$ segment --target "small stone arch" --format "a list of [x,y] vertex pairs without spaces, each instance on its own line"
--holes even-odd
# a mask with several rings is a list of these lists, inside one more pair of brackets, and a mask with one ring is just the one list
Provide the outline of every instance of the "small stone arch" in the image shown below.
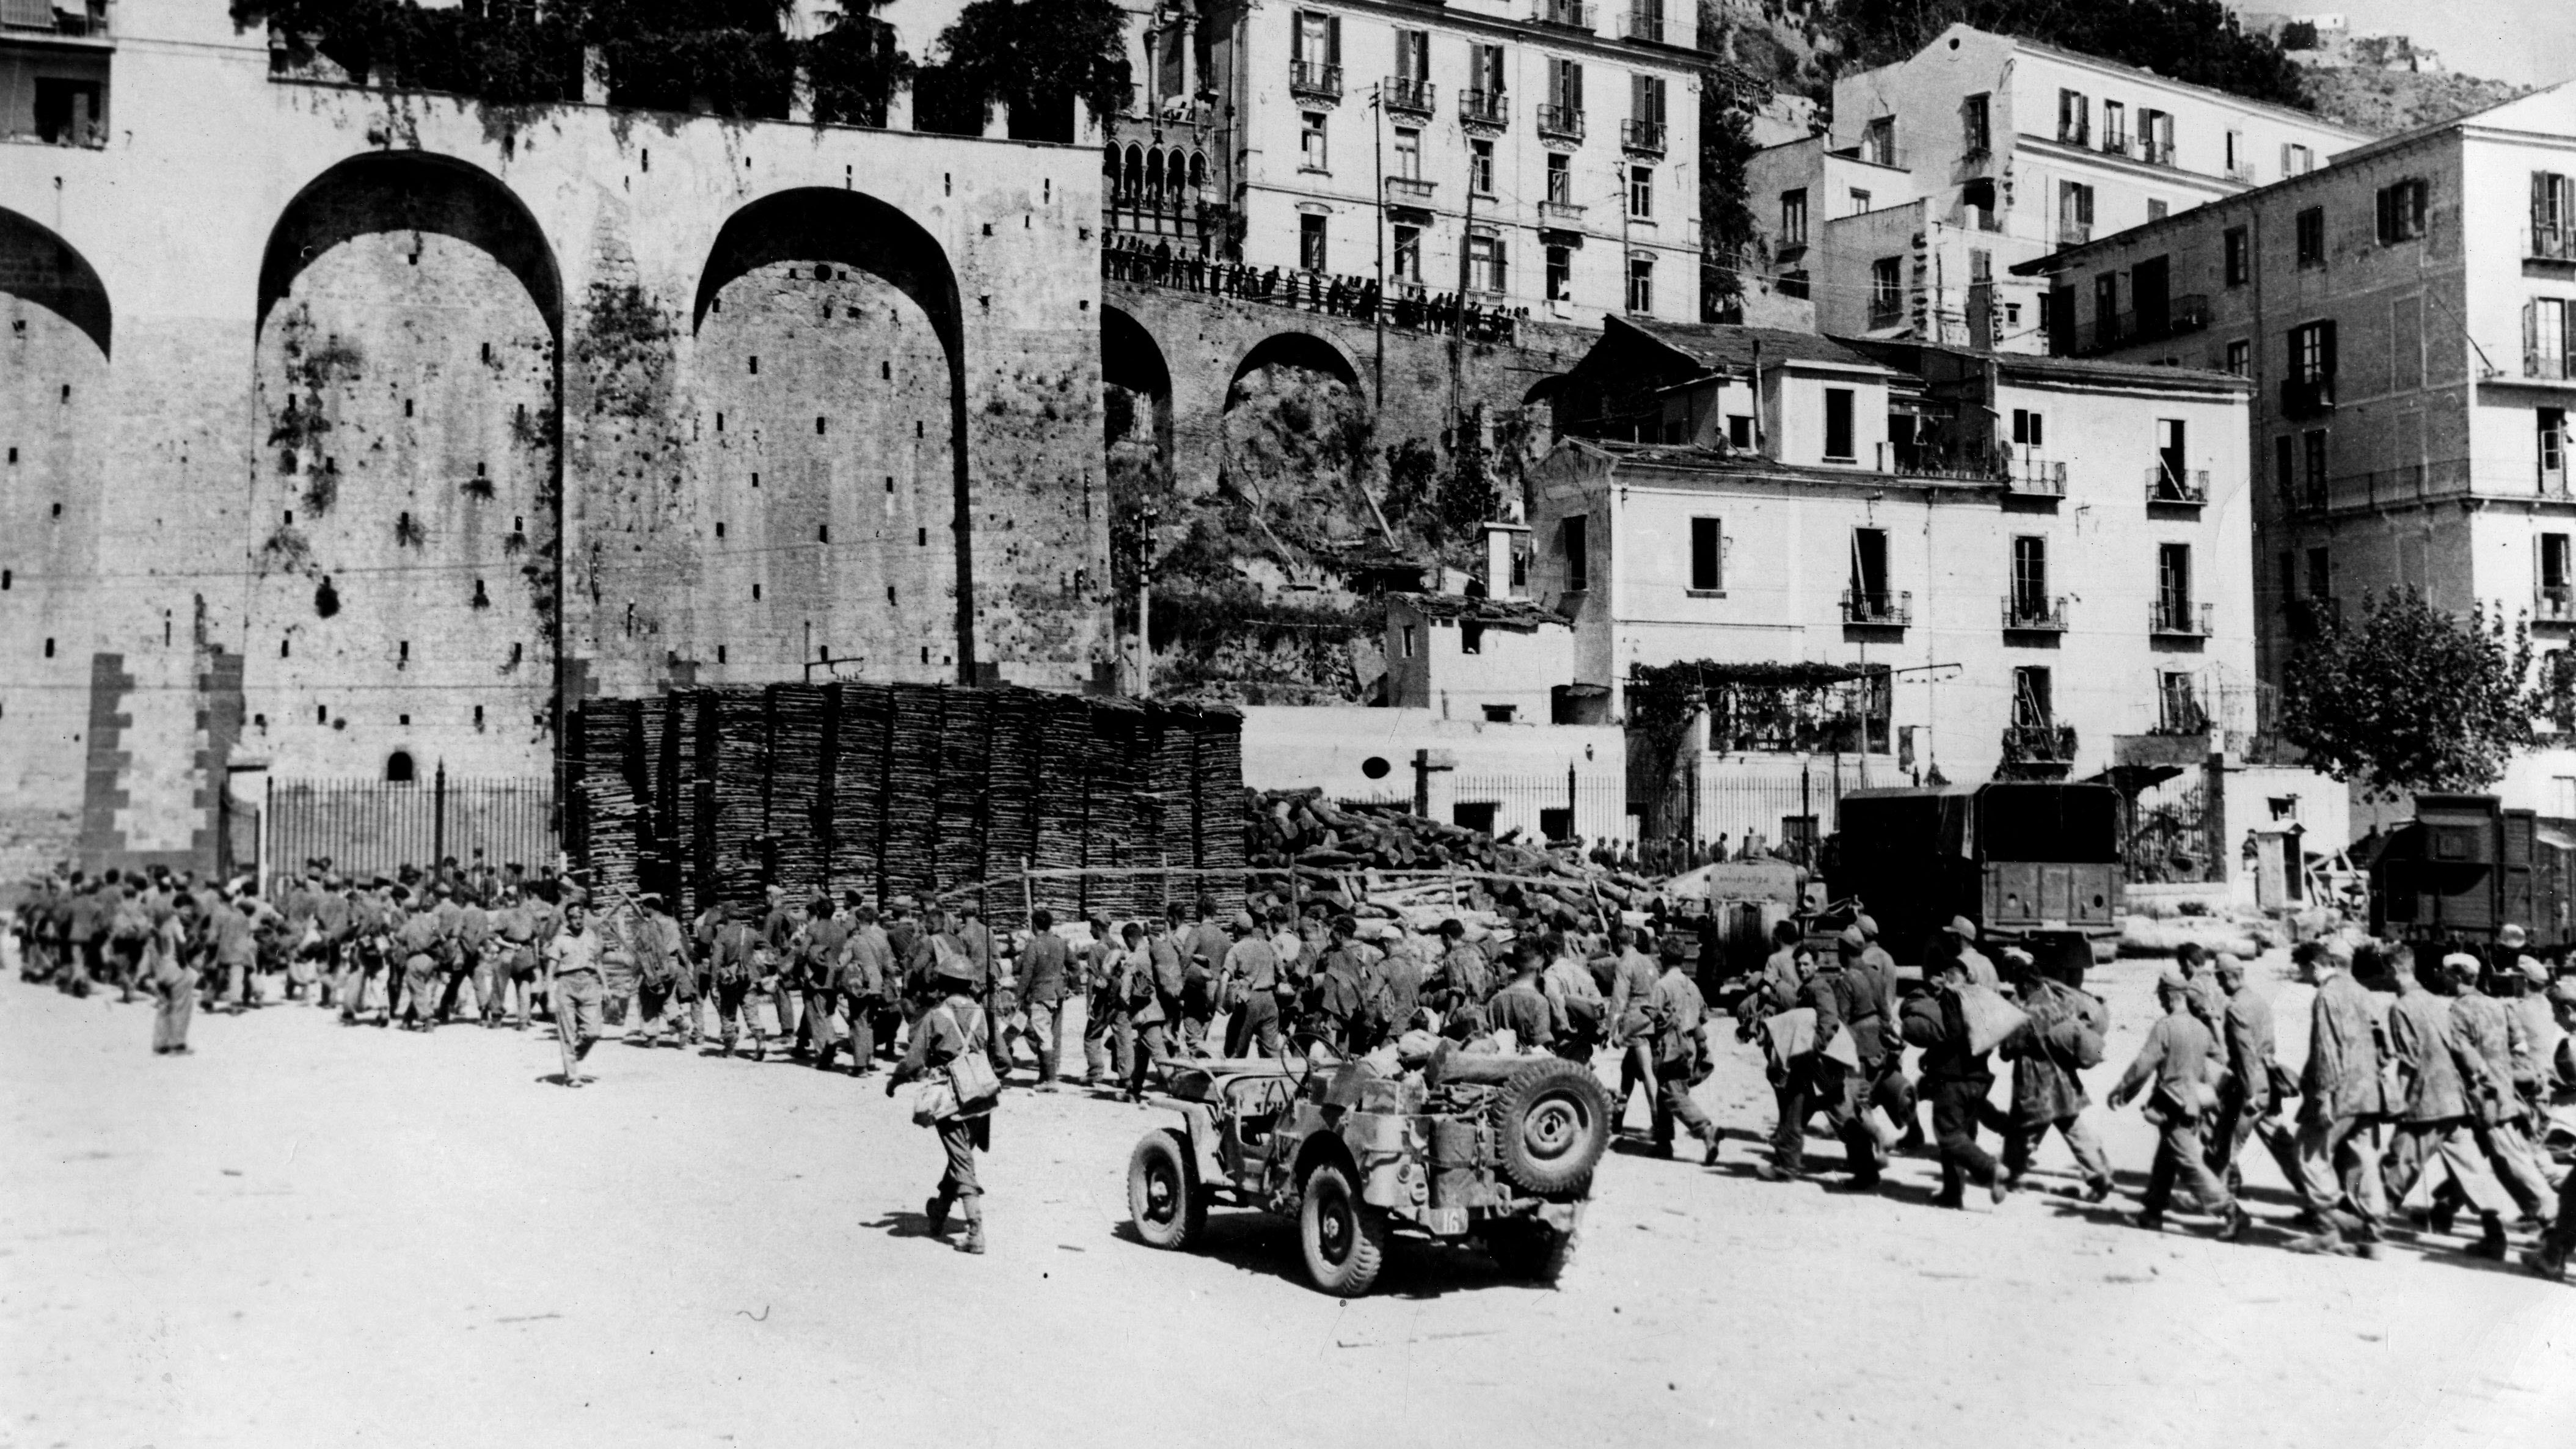
[[1247,375],[1263,366],[1284,365],[1300,367],[1337,377],[1357,395],[1361,392],[1359,370],[1353,357],[1337,343],[1312,333],[1294,332],[1270,335],[1248,351],[1233,372],[1228,385],[1229,398]]
[[53,312],[93,341],[103,358],[111,354],[112,312],[109,296],[99,276],[83,256],[53,231],[18,213],[0,207],[0,292]]

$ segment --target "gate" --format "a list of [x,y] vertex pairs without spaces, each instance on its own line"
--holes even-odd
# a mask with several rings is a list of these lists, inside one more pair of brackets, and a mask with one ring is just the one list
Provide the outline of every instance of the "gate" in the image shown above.
[[519,778],[450,777],[441,766],[429,780],[414,783],[371,780],[271,780],[266,808],[266,862],[271,872],[300,873],[305,861],[328,857],[335,871],[345,876],[392,875],[406,864],[428,869],[449,856],[470,867],[479,858],[494,869],[513,862],[534,871],[556,863],[559,837],[552,782]]

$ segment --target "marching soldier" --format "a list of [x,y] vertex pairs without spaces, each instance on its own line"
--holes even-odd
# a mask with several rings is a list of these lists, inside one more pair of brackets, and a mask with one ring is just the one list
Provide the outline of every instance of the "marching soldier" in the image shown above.
[[562,928],[545,947],[548,996],[562,1055],[562,1084],[568,1088],[578,1088],[595,1079],[581,1074],[578,1069],[600,1038],[601,1006],[607,940],[591,927],[587,906],[577,899],[564,907]]
[[987,1251],[980,1188],[974,1158],[976,1150],[990,1150],[990,1115],[995,1098],[970,1094],[962,1085],[978,1075],[957,1065],[965,1058],[985,1059],[991,1023],[974,996],[976,985],[972,961],[961,951],[938,959],[934,978],[946,994],[917,1020],[907,1053],[887,1080],[888,1097],[902,1084],[939,1072],[947,1075],[952,1095],[945,1110],[928,1122],[938,1136],[946,1163],[935,1193],[924,1205],[931,1235],[944,1236],[952,1207],[965,1220],[968,1234],[960,1250],[975,1255]]

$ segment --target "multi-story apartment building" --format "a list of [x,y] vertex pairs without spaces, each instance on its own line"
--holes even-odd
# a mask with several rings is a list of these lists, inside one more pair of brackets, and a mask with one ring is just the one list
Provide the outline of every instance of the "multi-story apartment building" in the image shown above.
[[1911,59],[1838,79],[1830,132],[1760,152],[1749,171],[1749,196],[1779,290],[1813,296],[1817,327],[1829,335],[1897,337],[2025,352],[2046,351],[2042,289],[2010,268],[2069,243],[2191,209],[2286,175],[2301,174],[2368,138],[2307,114],[2160,77],[2142,70],[1961,24],[1952,26]]
[[[2028,266],[2051,281],[2056,339],[2065,353],[2219,368],[2254,382],[2247,446],[2265,485],[2252,494],[2261,670],[2273,681],[2305,632],[2390,587],[2413,588],[2453,611],[2477,604],[2530,619],[2544,649],[2563,649],[2576,633],[2576,504],[2569,488],[2567,420],[2576,395],[2576,86],[2562,85],[2459,120],[2348,152],[2317,171],[2075,247]],[[2519,805],[2576,816],[2576,749],[2557,741],[2517,762],[2503,787]]]
[[2162,739],[2195,764],[2225,743],[2213,731],[2243,729],[2253,661],[2243,429],[2248,384],[2221,373],[1904,345],[1850,344],[1791,331],[1614,320],[1556,397],[1560,444],[1531,476],[1531,597],[1574,620],[1574,685],[1606,688],[1613,716],[1626,718],[1633,670],[1692,661],[1748,672],[1763,700],[1709,726],[1694,835],[1778,829],[1777,821],[1727,821],[1719,781],[1825,770],[1825,755],[1874,757],[1881,785],[1913,777],[2088,776],[2123,760],[2126,741]]
[[[1678,0],[1311,0],[1212,0],[1199,18],[1167,21],[1157,58],[1178,50],[1182,70],[1203,54],[1217,133],[1204,158],[1210,198],[1193,188],[1190,208],[1207,199],[1224,224],[1207,238],[1208,253],[1264,269],[1383,280],[1390,296],[1459,293],[1480,306],[1586,323],[1610,312],[1691,320],[1699,316],[1697,94],[1715,59],[1695,51],[1693,7]],[[1147,147],[1131,160],[1146,191],[1155,186]],[[1185,187],[1202,155],[1196,149],[1178,162]],[[1162,188],[1169,196],[1175,156],[1164,148]],[[1122,189],[1131,158],[1119,156]]]

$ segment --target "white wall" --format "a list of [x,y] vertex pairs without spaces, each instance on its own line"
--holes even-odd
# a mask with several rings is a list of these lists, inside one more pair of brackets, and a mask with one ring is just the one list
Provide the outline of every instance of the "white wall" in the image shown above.
[[[1319,788],[1333,799],[1411,799],[1415,783],[1412,763],[1418,750],[1447,752],[1456,768],[1432,775],[1432,816],[1447,820],[1456,801],[1488,798],[1497,801],[1496,831],[1537,835],[1540,809],[1565,805],[1568,770],[1575,772],[1576,831],[1588,838],[1625,835],[1626,743],[1620,726],[1499,725],[1467,720],[1442,720],[1431,710],[1320,706],[1245,706],[1243,753],[1246,786],[1256,789]],[[1480,787],[1500,780],[1513,788],[1497,792]],[[1382,774],[1369,774],[1371,760],[1383,766]]]

